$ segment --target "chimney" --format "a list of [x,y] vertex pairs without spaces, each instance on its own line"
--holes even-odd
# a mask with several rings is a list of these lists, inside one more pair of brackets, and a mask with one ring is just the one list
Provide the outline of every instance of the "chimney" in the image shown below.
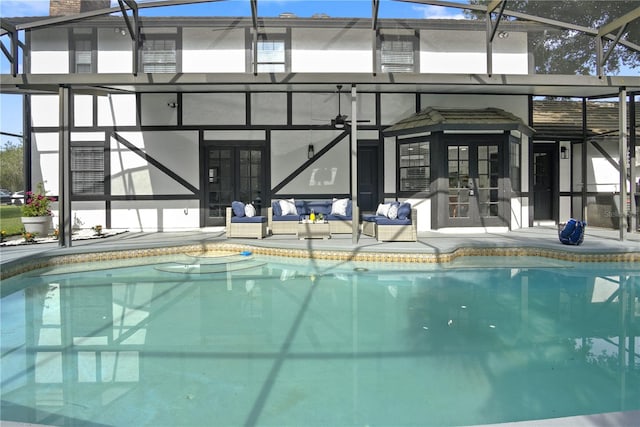
[[50,6],[49,15],[52,16],[71,15],[80,13],[90,11],[108,8],[111,6],[111,0],[50,0]]

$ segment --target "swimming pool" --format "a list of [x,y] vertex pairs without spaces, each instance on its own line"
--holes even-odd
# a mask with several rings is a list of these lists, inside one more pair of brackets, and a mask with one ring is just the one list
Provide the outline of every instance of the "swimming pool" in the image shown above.
[[640,409],[640,265],[632,263],[575,263],[531,257],[467,257],[442,265],[359,263],[235,255],[217,256],[178,255],[146,260],[147,265],[125,266],[109,263],[56,266],[3,280],[0,310],[2,357],[2,419],[54,425],[292,425],[472,425]]

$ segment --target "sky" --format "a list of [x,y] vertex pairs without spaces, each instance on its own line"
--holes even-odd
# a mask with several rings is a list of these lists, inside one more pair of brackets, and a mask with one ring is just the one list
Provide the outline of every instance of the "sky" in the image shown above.
[[[371,0],[324,0],[320,1],[298,0],[258,0],[258,16],[273,17],[285,12],[293,13],[300,17],[309,17],[316,13],[325,13],[332,17],[371,17]],[[251,16],[250,0],[226,0],[216,2],[177,6],[140,9],[140,15],[145,16]],[[381,0],[379,11],[379,18],[432,18],[463,19],[462,9],[445,8],[398,1]],[[22,135],[22,97],[18,95],[0,94],[0,131]],[[0,16],[9,17],[47,16],[49,12],[49,0],[0,0]],[[4,74],[10,73],[9,64],[5,56],[0,53],[2,57],[0,64],[0,72]],[[9,141],[18,144],[20,139],[0,134],[0,146],[4,146]],[[4,36],[2,40],[5,47],[9,47],[8,37]],[[118,6],[117,0],[112,0],[112,7]],[[467,0],[453,0],[454,2],[467,3]],[[139,5],[151,0],[138,0]]]

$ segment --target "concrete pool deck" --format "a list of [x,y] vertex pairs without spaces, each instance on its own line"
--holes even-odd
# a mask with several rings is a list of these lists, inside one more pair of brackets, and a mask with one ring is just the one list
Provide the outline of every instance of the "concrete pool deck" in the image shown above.
[[[196,246],[208,247],[227,244],[252,247],[266,252],[270,250],[302,252],[302,256],[319,253],[342,253],[369,256],[377,254],[404,254],[414,256],[432,256],[449,254],[463,250],[462,255],[533,255],[553,253],[561,257],[600,255],[609,255],[609,258],[587,259],[591,261],[640,261],[640,233],[627,233],[625,240],[619,241],[619,231],[590,227],[586,229],[584,243],[578,247],[559,243],[556,226],[538,226],[501,233],[474,233],[456,234],[441,232],[419,232],[417,242],[379,242],[368,236],[360,235],[357,242],[353,244],[351,234],[335,235],[326,240],[318,239],[298,240],[295,235],[275,235],[261,240],[253,239],[227,239],[223,227],[215,227],[173,232],[126,232],[104,238],[73,240],[71,247],[60,247],[57,242],[0,246],[0,267],[5,268],[20,262],[39,258],[118,251],[150,250],[169,247]],[[520,248],[523,252],[513,251]]]

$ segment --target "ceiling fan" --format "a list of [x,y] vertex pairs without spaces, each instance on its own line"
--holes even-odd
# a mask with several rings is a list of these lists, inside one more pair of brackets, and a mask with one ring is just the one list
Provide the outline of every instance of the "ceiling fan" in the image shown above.
[[[338,113],[336,117],[331,120],[331,126],[337,129],[343,129],[346,125],[351,123],[351,121],[346,119],[349,117],[341,114],[341,93],[342,85],[337,85],[338,101]],[[363,123],[370,122],[369,120],[357,120],[358,123],[363,122]]]

